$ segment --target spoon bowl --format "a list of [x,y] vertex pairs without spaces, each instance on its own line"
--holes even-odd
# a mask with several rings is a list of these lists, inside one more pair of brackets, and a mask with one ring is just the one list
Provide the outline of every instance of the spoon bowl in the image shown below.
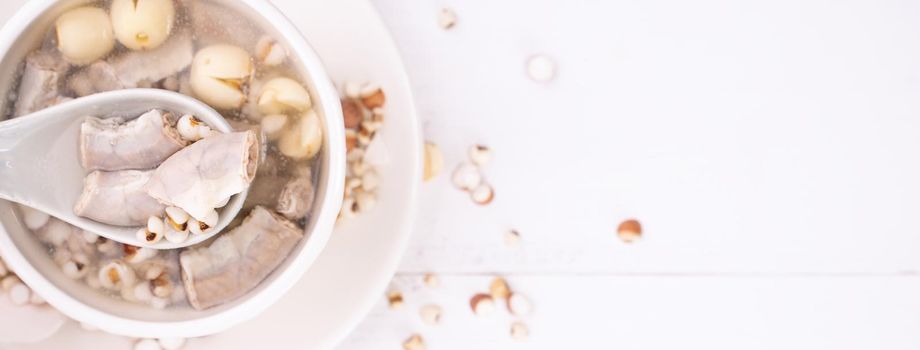
[[0,123],[0,198],[16,202],[47,213],[82,229],[121,243],[157,249],[175,249],[200,243],[218,233],[229,224],[241,209],[246,196],[246,191],[232,196],[226,206],[218,210],[220,214],[218,224],[203,234],[191,235],[183,243],[174,243],[164,240],[151,244],[139,240],[135,234],[140,227],[126,227],[109,225],[75,215],[73,209],[82,191],[84,177],[88,172],[81,166],[78,141],[81,125],[88,116],[104,119],[118,117],[130,120],[152,109],[160,109],[180,114],[191,114],[215,130],[225,133],[234,131],[229,123],[216,111],[207,105],[193,98],[174,92],[157,89],[127,89],[101,93],[79,98],[24,116]]

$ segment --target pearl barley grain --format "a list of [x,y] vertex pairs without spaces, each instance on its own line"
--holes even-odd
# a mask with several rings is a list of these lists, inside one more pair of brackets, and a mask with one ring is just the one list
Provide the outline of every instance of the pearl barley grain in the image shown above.
[[165,350],[177,350],[181,348],[185,345],[186,339],[184,338],[162,338],[158,340],[159,345]]
[[188,221],[189,215],[185,211],[180,208],[176,207],[165,207],[166,214],[166,218],[170,221],[169,222],[175,229],[180,230],[184,229],[183,225]]
[[[127,263],[136,264],[145,261],[148,259],[152,258],[158,254],[158,250],[144,247],[134,248],[133,252],[131,253],[126,252],[124,259]],[[127,247],[130,245],[126,245],[123,247]]]
[[479,166],[483,166],[488,163],[491,159],[491,152],[489,148],[484,145],[478,144],[470,147],[469,153],[469,158],[475,165]]
[[169,229],[168,227],[164,236],[167,241],[172,243],[176,243],[176,244],[185,242],[188,238],[190,232],[186,229],[181,231],[174,229],[170,227]]
[[403,346],[404,350],[424,350],[426,349],[424,341],[421,336],[417,334],[414,334],[408,338],[403,342]]
[[5,292],[9,292],[11,288],[17,284],[18,284],[22,283],[20,279],[16,276],[14,275],[10,275],[0,280],[0,289],[1,289]]
[[147,280],[143,282],[139,283],[133,288],[133,297],[137,300],[143,302],[149,302],[153,297],[153,293],[150,284]]
[[349,98],[356,99],[360,98],[362,85],[361,83],[353,82],[346,82],[344,89],[345,96]]
[[527,73],[531,79],[537,82],[548,82],[554,78],[556,69],[556,65],[554,61],[546,55],[538,54],[529,58],[527,64]]
[[46,301],[38,294],[33,291],[32,292],[29,301],[30,304],[38,306],[46,304]]
[[438,16],[438,20],[439,26],[443,29],[447,30],[452,28],[456,25],[457,19],[457,14],[450,9],[446,8],[442,8]]
[[97,250],[101,253],[105,255],[109,255],[114,254],[118,251],[118,247],[116,242],[111,240],[106,240],[96,245]]
[[398,309],[402,307],[403,303],[403,297],[401,293],[397,291],[393,291],[389,293],[388,292],[387,298],[390,309]]
[[529,335],[529,329],[524,323],[520,322],[515,322],[511,325],[510,334],[512,338],[518,340],[522,340],[526,339]]
[[204,231],[202,227],[207,228],[208,226],[202,223],[195,219],[190,219],[188,225],[189,232],[194,235],[199,235],[204,233]]
[[529,299],[519,293],[511,293],[507,299],[507,307],[510,312],[515,315],[522,316],[526,315],[532,312],[533,306]]
[[481,184],[482,178],[477,168],[471,164],[465,163],[459,165],[452,175],[452,180],[455,186],[459,189],[469,191],[477,187]]
[[361,186],[364,191],[373,191],[379,186],[380,182],[380,178],[376,171],[369,171],[361,177]]
[[134,345],[134,350],[161,350],[161,348],[157,341],[153,339],[141,339]]
[[505,232],[504,239],[506,245],[510,246],[514,246],[520,243],[521,237],[520,238],[520,233],[516,230],[512,229]]
[[94,233],[84,230],[82,232],[82,236],[85,242],[92,244],[94,244],[99,241],[99,236]]
[[15,305],[20,306],[29,303],[31,296],[31,291],[25,284],[21,283],[15,283],[10,287],[9,292],[9,298],[11,302]]
[[202,122],[190,114],[187,114],[182,116],[179,120],[176,125],[176,129],[181,137],[186,140],[192,142],[200,140],[200,135],[199,128],[203,126]]
[[165,225],[162,219],[158,217],[154,216],[149,216],[147,223],[147,230],[154,233],[163,234],[165,230]]
[[37,230],[44,226],[50,219],[50,215],[27,206],[21,205],[18,207],[20,207],[24,222],[26,227],[31,230]]
[[219,213],[213,209],[204,216],[199,222],[203,224],[207,227],[202,227],[203,230],[207,230],[205,229],[216,226],[219,220]]
[[432,304],[428,304],[421,307],[420,312],[420,316],[422,320],[426,323],[430,325],[436,325],[440,323],[441,316],[443,311],[441,307],[437,305]]
[[180,86],[180,82],[177,76],[170,76],[165,78],[164,78],[161,83],[162,88],[163,88],[170,91],[177,92],[179,91]]
[[494,190],[488,183],[483,183],[478,186],[472,189],[470,192],[471,199],[477,204],[482,205],[486,205],[491,203],[494,198]]
[[150,302],[150,306],[156,309],[160,310],[164,309],[169,305],[169,301],[163,298],[154,297]]
[[155,233],[151,232],[144,228],[136,230],[136,238],[137,240],[146,244],[152,244],[157,242],[162,237]]
[[355,199],[350,197],[343,200],[342,209],[340,212],[340,217],[343,219],[349,219],[355,217],[357,213],[357,211],[355,203]]
[[149,268],[144,274],[144,278],[147,280],[153,280],[157,278],[164,273],[164,266],[154,265]]
[[65,275],[66,276],[72,279],[78,279],[84,277],[86,271],[83,265],[79,263],[72,261],[68,261],[62,266],[62,270]]
[[134,271],[123,263],[119,261],[112,261],[102,266],[99,271],[98,276],[97,276],[101,286],[110,290],[118,290],[122,288],[122,286],[134,284],[135,278]]
[[358,192],[355,199],[358,207],[358,212],[366,212],[372,209],[376,206],[376,195],[372,193],[368,192]]
[[440,279],[436,275],[429,273],[430,274],[425,274],[424,278],[423,276],[423,281],[426,286],[430,288],[436,288],[440,286]]

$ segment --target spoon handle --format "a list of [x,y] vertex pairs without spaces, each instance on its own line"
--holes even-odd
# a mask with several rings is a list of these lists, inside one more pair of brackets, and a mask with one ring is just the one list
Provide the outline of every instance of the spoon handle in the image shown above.
[[0,198],[6,199],[18,202],[24,199],[23,192],[22,179],[29,175],[27,172],[31,166],[23,165],[24,160],[22,148],[30,132],[38,124],[34,118],[27,118],[23,117],[0,122]]
[[[62,169],[61,165],[78,162],[78,148],[76,131],[82,118],[62,115],[55,107],[0,123],[0,198],[28,205],[38,202],[49,203],[64,198],[59,190],[66,187],[60,185],[80,182],[80,178],[58,173],[57,169]],[[69,143],[68,149],[73,151],[66,154],[54,151],[61,142]],[[76,189],[82,188],[78,183]]]

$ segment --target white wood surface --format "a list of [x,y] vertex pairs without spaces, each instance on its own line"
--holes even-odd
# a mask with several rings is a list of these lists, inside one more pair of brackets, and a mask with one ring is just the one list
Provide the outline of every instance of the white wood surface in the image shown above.
[[[464,158],[467,146],[479,142],[493,147],[496,159],[484,171],[497,190],[495,203],[479,208],[450,186],[447,175],[425,185],[415,235],[393,286],[404,291],[407,303],[402,310],[388,310],[384,298],[341,349],[394,349],[414,331],[424,335],[430,349],[581,348],[661,349],[688,348],[731,349],[913,349],[920,346],[920,219],[920,168],[917,161],[920,150],[920,40],[920,2],[890,0],[782,0],[763,2],[721,0],[579,1],[528,1],[374,0],[403,53],[428,138],[442,146],[448,173]],[[485,291],[493,274],[501,274],[536,303],[536,313],[523,319],[531,328],[532,338],[520,344],[507,337],[509,318],[504,312],[483,319],[471,315],[467,302],[475,292]],[[528,56],[543,52],[558,62],[558,76],[547,85],[529,81],[524,69]],[[629,216],[642,220],[646,239],[632,246],[620,242],[614,233],[618,223]],[[420,323],[417,306],[431,301],[446,307],[445,323],[434,328]],[[460,20],[447,32],[436,26],[441,7],[453,8]],[[444,285],[438,289],[421,288],[420,275],[430,270],[441,276]],[[523,240],[519,247],[507,248],[501,235],[511,227],[520,230]]]

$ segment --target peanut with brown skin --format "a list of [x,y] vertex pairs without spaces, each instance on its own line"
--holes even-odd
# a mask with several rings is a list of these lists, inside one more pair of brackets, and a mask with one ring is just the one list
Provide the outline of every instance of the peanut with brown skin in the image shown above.
[[491,295],[487,294],[480,293],[473,296],[470,301],[470,306],[475,315],[481,316],[486,315],[494,311],[494,301]]
[[350,129],[354,130],[358,128],[363,120],[363,114],[359,106],[355,102],[351,100],[343,99],[341,102],[344,120],[344,125],[346,129]]
[[622,240],[626,243],[632,243],[636,241],[641,238],[642,233],[642,229],[641,225],[638,220],[633,219],[629,219],[622,222],[618,227],[617,231],[620,238]]
[[354,130],[348,129],[345,130],[346,150],[350,151],[359,145],[358,144],[357,134]]
[[403,346],[404,350],[425,350],[425,345],[422,337],[418,334],[414,334],[408,338],[403,342]]
[[369,95],[362,97],[362,102],[366,108],[371,109],[381,107],[384,105],[386,100],[385,95],[382,89],[379,89]]
[[504,299],[508,297],[511,293],[510,288],[507,282],[504,278],[500,277],[496,277],[490,285],[490,293],[493,298],[498,299]]

